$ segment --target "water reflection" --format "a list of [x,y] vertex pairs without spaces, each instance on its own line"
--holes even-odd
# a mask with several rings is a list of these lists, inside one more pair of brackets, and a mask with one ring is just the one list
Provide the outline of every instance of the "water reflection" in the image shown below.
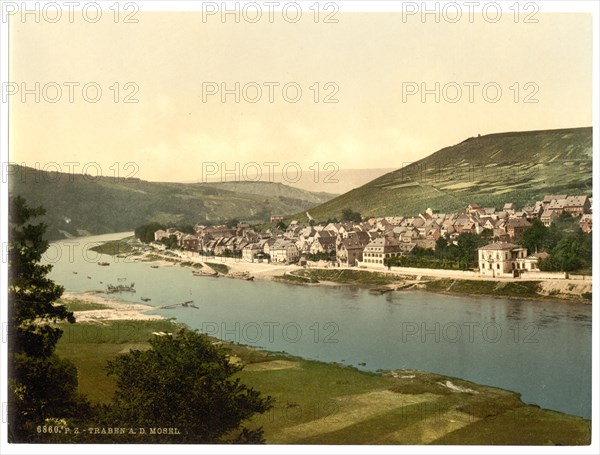
[[[156,313],[172,318],[225,339],[328,362],[342,362],[366,370],[410,368],[436,372],[521,392],[524,400],[541,406],[589,417],[591,412],[591,306],[553,301],[526,301],[442,295],[417,291],[403,291],[374,295],[361,288],[342,286],[302,286],[260,281],[253,282],[192,276],[190,271],[177,266],[153,269],[149,263],[119,262],[110,257],[100,256],[92,263],[75,254],[73,260],[57,261],[50,276],[72,293],[102,288],[108,283],[116,283],[119,278],[136,283],[137,294],[110,294],[111,298],[136,301],[142,296],[153,299],[147,303],[157,307],[193,299],[199,309],[184,308],[156,309]],[[261,336],[250,336],[252,327],[261,327]],[[106,260],[112,264],[108,267],[99,267],[96,262]],[[268,336],[268,327],[273,327],[273,337]],[[298,327],[300,336],[293,335]]]

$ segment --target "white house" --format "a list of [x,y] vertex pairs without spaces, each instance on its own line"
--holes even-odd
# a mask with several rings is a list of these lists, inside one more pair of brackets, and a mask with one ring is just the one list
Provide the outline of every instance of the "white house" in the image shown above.
[[154,239],[155,241],[159,241],[163,239],[163,238],[167,238],[169,236],[165,230],[164,230],[158,229],[160,230],[155,231],[154,235]]
[[365,248],[363,252],[363,263],[368,266],[372,264],[382,265],[386,265],[386,261],[391,258],[401,255],[400,242],[393,238],[384,236],[371,241]]
[[279,240],[272,245],[271,244],[270,250],[271,262],[289,263],[293,263],[297,262],[300,256],[300,253],[297,247],[293,242],[286,240]]
[[526,262],[527,254],[527,249],[511,243],[505,242],[494,242],[478,249],[478,253],[480,274],[484,276],[498,277],[507,276],[517,276],[521,270],[526,270],[525,262],[529,264],[531,270],[531,263],[535,261],[531,257]]
[[242,259],[247,262],[254,262],[258,255],[263,253],[262,248],[257,243],[249,244],[242,248]]

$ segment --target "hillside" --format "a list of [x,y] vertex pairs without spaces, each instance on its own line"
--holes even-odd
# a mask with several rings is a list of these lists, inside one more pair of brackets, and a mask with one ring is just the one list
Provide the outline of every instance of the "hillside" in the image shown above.
[[253,194],[262,196],[279,197],[295,199],[299,199],[316,204],[319,204],[334,197],[334,194],[322,192],[314,192],[290,186],[280,183],[263,182],[259,181],[256,182],[248,181],[246,182],[201,183],[201,185],[208,188],[213,188],[230,191],[237,193]]
[[128,180],[109,177],[93,178],[79,174],[50,173],[16,165],[9,184],[11,194],[24,196],[31,206],[43,205],[48,211],[43,221],[48,225],[47,236],[50,240],[79,235],[98,234],[131,230],[137,226],[150,221],[186,224],[223,222],[234,218],[252,223],[266,222],[272,214],[290,214],[304,210],[328,200],[335,196],[325,193],[314,193],[277,183],[261,182],[203,183],[188,184],[157,182],[151,182],[135,179]]
[[[456,145],[444,148],[421,160],[385,175],[310,210],[310,215],[318,221],[341,216],[342,209],[347,208],[360,212],[363,216],[416,215],[429,207],[444,212],[463,210],[471,202],[486,206],[499,208],[506,202],[514,202],[520,207],[542,198],[546,194],[592,194],[592,127],[568,129],[502,133],[470,138]],[[303,211],[293,218],[303,220],[307,217]]]

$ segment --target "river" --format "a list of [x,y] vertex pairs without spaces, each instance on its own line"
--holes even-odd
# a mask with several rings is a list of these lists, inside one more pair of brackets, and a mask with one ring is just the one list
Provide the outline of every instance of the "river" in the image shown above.
[[[178,266],[151,268],[151,264],[97,254],[86,249],[100,241],[122,238],[123,234],[112,234],[53,243],[45,256],[46,261],[54,265],[50,277],[70,292],[101,290],[109,283],[114,284],[135,282],[136,293],[110,294],[111,298],[140,303],[140,297],[152,298],[147,304],[157,307],[192,300],[198,308],[156,309],[155,313],[171,318],[219,338],[317,360],[351,365],[364,370],[415,369],[429,371],[515,391],[521,394],[525,402],[591,419],[591,379],[592,305],[546,300],[535,301],[441,295],[416,291],[407,291],[373,295],[365,289],[349,286],[301,286],[268,281],[245,281],[225,278],[195,277],[190,270]],[[110,262],[108,268],[97,265],[98,261]]]

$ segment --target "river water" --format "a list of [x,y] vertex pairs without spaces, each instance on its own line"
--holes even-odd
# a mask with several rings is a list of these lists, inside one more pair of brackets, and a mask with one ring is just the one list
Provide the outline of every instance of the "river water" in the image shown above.
[[[523,401],[551,409],[591,418],[591,363],[592,305],[553,301],[526,301],[480,297],[450,296],[415,291],[395,292],[375,296],[364,289],[347,286],[300,286],[267,281],[245,281],[225,278],[195,277],[190,270],[176,266],[151,269],[151,264],[97,254],[86,249],[100,241],[125,237],[121,233],[53,243],[46,255],[46,260],[55,266],[49,276],[71,293],[105,289],[106,284],[135,283],[136,293],[110,294],[111,298],[139,303],[141,297],[152,298],[147,304],[157,307],[193,300],[198,309],[181,307],[153,311],[219,338],[327,362],[336,362],[371,371],[382,369],[415,369],[429,371],[515,391],[521,394]],[[97,266],[98,261],[110,262],[108,267]]]

